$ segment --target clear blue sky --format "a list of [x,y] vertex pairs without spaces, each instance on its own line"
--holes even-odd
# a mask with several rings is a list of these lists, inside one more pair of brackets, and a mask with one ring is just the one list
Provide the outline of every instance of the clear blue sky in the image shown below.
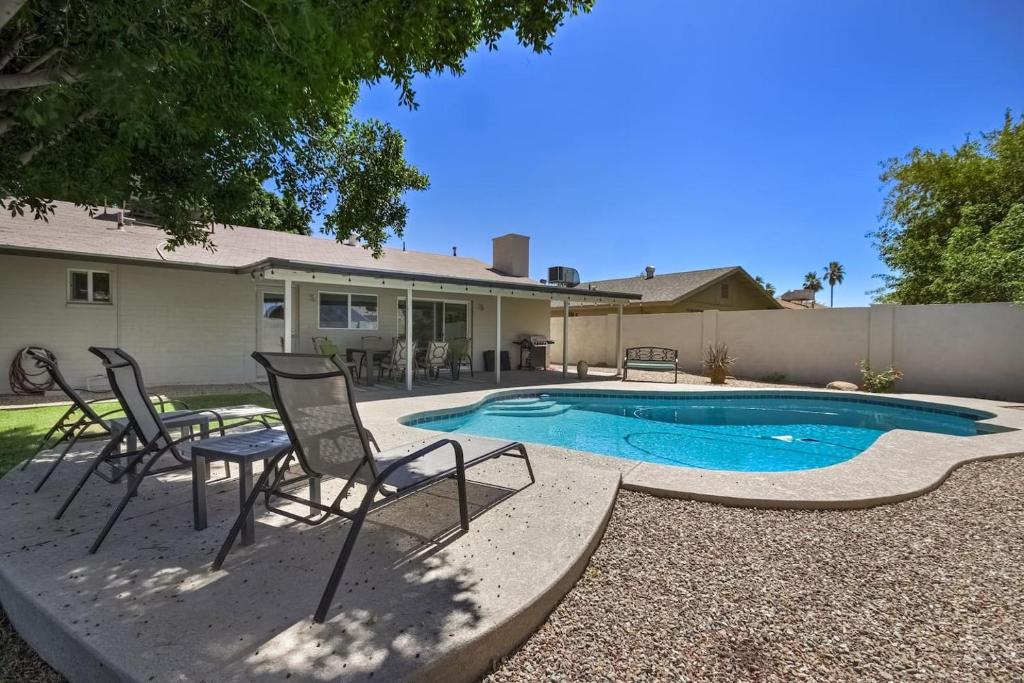
[[630,276],[650,263],[662,273],[735,264],[774,283],[780,291],[800,286],[804,273],[837,258],[847,267],[847,282],[836,290],[836,305],[863,305],[878,283],[871,276],[884,270],[866,234],[875,228],[884,196],[879,183],[880,162],[915,147],[949,148],[971,133],[999,127],[1005,109],[1024,112],[1024,0],[900,0],[683,2],[679,1],[599,0],[592,14],[570,19],[555,37],[553,53],[538,56],[507,41],[499,52],[471,55],[466,76],[419,79],[417,111],[403,109],[387,83],[368,90],[356,111],[393,123],[408,139],[407,158],[431,176],[431,189],[408,196],[411,213],[405,240],[410,249],[458,252],[490,262],[490,238],[512,230],[532,236],[531,275],[541,279],[549,265],[574,265],[585,279]]

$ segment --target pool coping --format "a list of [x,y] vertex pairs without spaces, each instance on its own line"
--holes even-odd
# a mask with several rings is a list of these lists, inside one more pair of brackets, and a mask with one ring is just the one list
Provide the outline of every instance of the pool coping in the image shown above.
[[[1012,407],[1015,402],[918,394],[877,394],[796,388],[744,388],[723,386],[632,385],[613,381],[587,384],[585,390],[553,385],[488,390],[415,399],[415,410],[403,411],[393,419],[407,428],[425,430],[419,419],[472,410],[487,402],[504,398],[527,397],[542,393],[583,396],[628,393],[644,395],[769,395],[788,394],[832,400],[896,404],[943,413],[962,411],[988,416],[976,421],[993,432],[966,437],[905,430],[888,431],[862,453],[846,461],[822,468],[780,472],[746,472],[714,470],[650,463],[541,444],[530,444],[531,448],[553,449],[621,470],[623,488],[664,497],[692,499],[735,506],[780,509],[846,509],[863,508],[907,500],[936,489],[957,467],[970,462],[1024,454],[1024,410]],[[393,405],[401,411],[406,405]]]

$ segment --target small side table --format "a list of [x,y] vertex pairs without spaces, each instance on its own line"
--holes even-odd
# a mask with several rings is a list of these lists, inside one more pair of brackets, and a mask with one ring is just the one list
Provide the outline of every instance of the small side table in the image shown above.
[[[239,466],[239,505],[241,510],[252,490],[253,480],[253,462],[262,460],[265,466],[272,459],[292,449],[288,434],[281,428],[266,428],[254,431],[239,433],[224,437],[209,439],[194,443],[191,449],[194,528],[200,530],[207,528],[206,489],[206,473],[209,460],[233,462]],[[241,545],[251,545],[255,539],[254,513],[250,512],[242,530]],[[311,500],[319,501],[320,481],[312,478],[309,483]]]

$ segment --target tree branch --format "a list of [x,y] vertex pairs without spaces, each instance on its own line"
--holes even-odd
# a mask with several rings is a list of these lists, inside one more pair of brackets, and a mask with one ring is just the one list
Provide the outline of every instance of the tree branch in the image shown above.
[[77,76],[70,72],[63,70],[41,70],[28,73],[10,74],[0,74],[0,91],[8,91],[21,90],[47,86],[62,83],[72,83],[80,80]]
[[24,35],[19,35],[11,41],[0,56],[0,69],[2,69],[15,57],[16,57],[24,41]]
[[0,0],[0,28],[2,28],[8,23],[27,1],[28,0]]
[[20,74],[27,74],[35,71],[60,51],[61,47],[57,46],[52,47],[40,56],[21,69]]
[[[57,136],[46,144],[40,143],[33,146],[18,156],[21,165],[25,167],[44,147],[57,143],[69,133],[73,126],[69,125]],[[99,108],[93,107],[80,114],[75,121],[75,123],[81,123],[93,118],[99,114]]]

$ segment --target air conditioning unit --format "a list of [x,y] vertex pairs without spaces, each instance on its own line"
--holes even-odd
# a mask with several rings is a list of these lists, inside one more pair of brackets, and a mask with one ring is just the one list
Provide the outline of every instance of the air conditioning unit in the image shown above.
[[548,283],[555,286],[572,287],[577,287],[580,283],[580,279],[578,271],[574,268],[561,266],[555,266],[548,269]]

